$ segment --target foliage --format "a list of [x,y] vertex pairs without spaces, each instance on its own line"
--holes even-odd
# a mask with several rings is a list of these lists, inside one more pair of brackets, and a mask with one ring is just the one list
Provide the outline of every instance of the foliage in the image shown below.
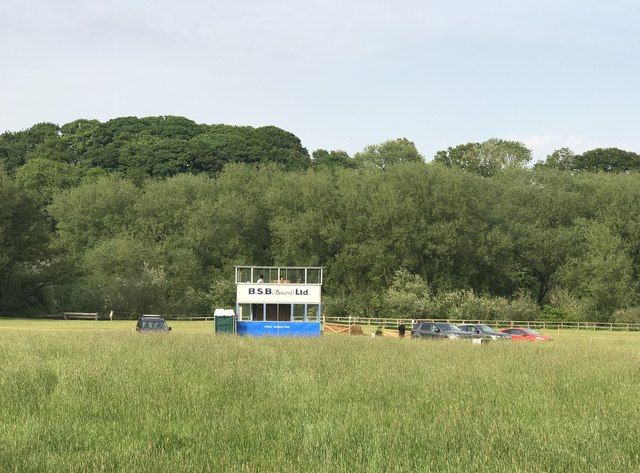
[[537,303],[542,307],[547,301],[549,292],[554,286],[554,278],[561,267],[571,258],[581,254],[582,234],[578,222],[590,217],[590,209],[586,204],[579,180],[553,170],[537,169],[533,171],[516,170],[497,176],[496,180],[502,193],[502,200],[495,208],[496,223],[509,242],[508,251],[511,252],[507,269],[517,288],[529,291],[533,294]]
[[17,132],[5,132],[0,135],[0,167],[4,167],[7,172],[13,175],[17,169],[25,163],[29,154],[34,152],[39,146],[49,141],[56,141],[59,137],[59,127],[51,123],[39,123],[26,130]]
[[215,276],[212,283],[208,294],[207,294],[209,301],[209,311],[214,310],[217,308],[224,308],[235,307],[236,300],[236,288],[234,279],[231,274],[220,274]]
[[428,318],[438,318],[462,320],[537,320],[539,316],[539,309],[531,299],[521,294],[511,300],[503,297],[479,296],[471,290],[456,291],[436,294],[430,302]]
[[580,155],[575,156],[573,170],[582,171],[596,172],[600,171],[607,172],[619,172],[640,171],[640,154],[615,148],[599,148],[587,151]]
[[81,257],[86,250],[92,248],[104,239],[109,238],[122,232],[130,226],[135,219],[133,207],[139,196],[140,191],[130,182],[115,176],[101,177],[96,181],[57,194],[48,208],[48,212],[56,220],[56,246],[63,249],[68,254]]
[[615,323],[619,323],[640,324],[640,307],[633,307],[631,308],[619,309],[614,312],[611,318],[611,322]]
[[21,313],[37,310],[44,310],[46,303],[43,293],[54,275],[55,268],[49,262],[49,252],[48,248],[49,236],[44,216],[32,205],[24,191],[20,189],[6,173],[0,170],[0,315],[9,315],[16,312]]
[[457,168],[486,177],[492,176],[502,170],[515,167],[520,168],[527,164],[532,159],[531,151],[522,143],[498,139],[491,139],[481,143],[469,143],[449,148],[445,151],[437,151],[433,161],[451,168]]
[[560,148],[547,156],[544,162],[540,163],[536,163],[535,167],[543,167],[556,169],[562,171],[571,171],[575,169],[576,163],[575,164],[576,157],[575,153],[568,148]]
[[315,150],[312,161],[297,136],[275,127],[258,128],[199,124],[182,117],[123,117],[107,121],[79,120],[60,126],[48,123],[0,136],[0,164],[8,170],[0,175],[0,311],[25,314],[50,310],[86,310],[159,311],[181,314],[203,313],[233,300],[231,271],[235,265],[324,266],[323,309],[332,314],[379,316],[470,315],[479,318],[531,318],[534,314],[573,320],[608,320],[616,311],[640,305],[640,173],[633,172],[634,155],[614,149],[593,150],[576,157],[569,149],[559,149],[532,169],[525,167],[532,155],[521,143],[497,139],[459,145],[438,153],[433,163],[426,163],[412,142],[404,138],[366,147],[352,158],[344,151]]
[[405,268],[400,268],[395,273],[391,284],[384,297],[384,309],[387,314],[392,314],[399,318],[408,319],[406,318],[415,319],[422,318],[428,309],[431,293],[429,286],[420,276],[410,274]]
[[625,252],[624,243],[603,224],[591,224],[584,228],[585,242],[585,251],[578,256],[572,258],[565,264],[560,272],[559,277],[563,286],[576,293],[581,295],[582,310],[586,312],[586,320],[607,321],[615,310],[626,307],[634,302],[636,291],[630,290],[634,284],[632,276],[632,262]]
[[112,173],[120,173],[139,183],[150,177],[164,178],[182,173],[196,173],[218,174],[227,163],[275,163],[289,170],[304,169],[310,165],[310,159],[307,151],[293,134],[272,126],[256,128],[221,125],[200,125],[183,117],[162,116],[141,118],[133,117],[121,117],[102,123],[96,120],[79,120],[60,126],[48,123],[38,124],[27,130],[14,133],[6,132],[0,136],[0,161],[10,173],[14,173],[31,159],[42,159],[80,166],[80,175],[92,168],[100,168]]
[[388,140],[381,144],[368,146],[361,152],[355,154],[353,159],[358,168],[371,168],[385,170],[394,165],[403,162],[417,162],[422,163],[424,159],[417,149],[414,143],[405,138],[401,138],[394,140]]
[[168,308],[163,296],[167,293],[167,279],[159,257],[154,249],[130,237],[122,236],[103,241],[85,254],[83,265],[93,286],[97,287],[104,299],[105,304],[104,311],[111,310],[119,312],[144,313],[161,313]]
[[357,163],[344,151],[341,150],[329,151],[322,149],[318,149],[313,152],[313,159],[312,166],[316,168],[355,168]]
[[38,208],[44,208],[52,202],[54,196],[64,190],[73,188],[81,183],[83,175],[83,170],[76,165],[64,162],[41,158],[30,158],[27,162],[16,171],[15,180],[16,184],[20,186]]

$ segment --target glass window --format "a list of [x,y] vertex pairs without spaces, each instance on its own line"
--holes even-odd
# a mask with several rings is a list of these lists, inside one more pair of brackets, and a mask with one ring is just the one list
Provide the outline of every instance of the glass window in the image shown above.
[[239,306],[238,321],[251,321],[251,315],[252,313],[251,308],[251,304],[240,304]]
[[256,283],[262,279],[262,281],[260,282],[266,283],[270,281],[271,276],[270,276],[272,271],[270,268],[260,267],[257,267],[253,268],[253,282]]
[[322,282],[322,272],[320,268],[309,268],[305,271],[307,272],[306,281],[307,284],[321,284]]
[[293,306],[293,320],[296,321],[304,321],[304,305],[303,305],[298,304]]
[[289,268],[280,268],[278,272],[278,283],[287,283],[291,282],[289,278],[289,274],[290,272]]
[[540,335],[542,334],[538,331],[533,329],[525,329],[524,331],[529,334],[532,335]]
[[319,312],[318,310],[318,306],[313,305],[315,306],[308,306],[307,311],[307,321],[310,322],[315,322],[319,321],[318,316]]
[[305,270],[301,268],[297,268],[290,271],[288,276],[290,276],[288,278],[292,283],[303,284],[305,283]]
[[251,268],[245,268],[237,268],[236,275],[236,283],[247,283],[252,282]]

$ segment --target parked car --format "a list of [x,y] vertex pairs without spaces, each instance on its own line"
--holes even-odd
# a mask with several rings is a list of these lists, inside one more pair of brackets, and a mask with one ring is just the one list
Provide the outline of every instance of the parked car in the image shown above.
[[512,340],[512,336],[510,334],[497,331],[491,327],[487,325],[483,324],[461,324],[456,326],[458,326],[460,330],[476,334],[480,334],[485,335],[489,337],[493,340],[508,341]]
[[450,339],[463,339],[470,340],[479,338],[480,339],[488,339],[488,337],[460,330],[457,326],[449,323],[437,322],[421,322],[413,325],[411,333],[412,338]]
[[510,335],[514,341],[550,341],[553,339],[548,336],[543,334],[536,330],[528,328],[514,327],[503,329],[499,331]]
[[161,316],[157,315],[143,315],[138,321],[136,327],[136,331],[171,331],[171,327],[168,326],[166,322]]

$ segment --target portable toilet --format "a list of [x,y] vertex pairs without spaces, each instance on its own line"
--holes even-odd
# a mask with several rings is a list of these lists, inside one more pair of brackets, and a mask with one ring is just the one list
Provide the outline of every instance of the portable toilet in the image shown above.
[[214,332],[217,334],[226,334],[233,335],[235,332],[235,313],[233,309],[223,309],[219,308],[214,310]]

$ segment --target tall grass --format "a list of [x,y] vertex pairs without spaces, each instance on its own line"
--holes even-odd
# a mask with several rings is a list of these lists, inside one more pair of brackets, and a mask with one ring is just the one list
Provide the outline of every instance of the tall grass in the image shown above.
[[640,389],[640,342],[615,340],[590,343],[588,339],[566,338],[546,344],[503,343],[475,346],[470,344],[327,335],[318,339],[252,339],[175,330],[169,334],[137,334],[127,330],[41,331],[5,329],[0,332],[0,472],[93,472],[97,471],[166,472],[218,471],[223,472],[428,472],[498,472],[640,471],[640,408],[637,400]]

